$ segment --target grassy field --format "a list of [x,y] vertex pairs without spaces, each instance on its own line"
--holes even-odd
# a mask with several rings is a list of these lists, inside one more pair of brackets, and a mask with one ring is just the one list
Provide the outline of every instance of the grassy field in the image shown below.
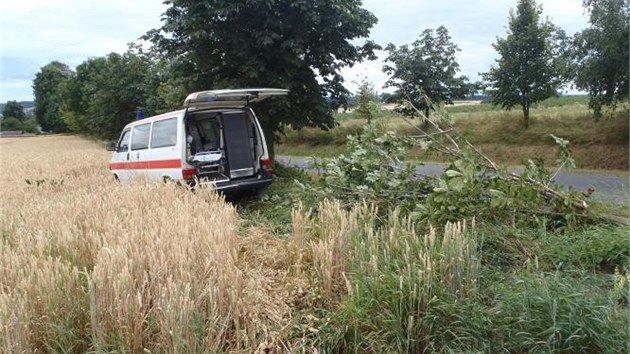
[[564,352],[615,353],[628,351],[628,262],[626,228],[604,224],[553,230],[541,222],[537,228],[493,224],[473,219],[424,229],[394,210],[385,213],[363,202],[345,208],[337,201],[305,199],[301,191],[310,178],[302,172],[281,168],[266,200],[227,203],[209,189],[192,190],[172,184],[147,184],[140,180],[128,186],[115,183],[107,170],[109,155],[100,143],[73,136],[49,136],[0,139],[2,202],[0,206],[0,353],[48,352],[207,353],[361,352],[366,353],[453,352]]
[[[601,169],[627,171],[629,167],[629,121],[627,111],[622,110],[609,114],[599,122],[594,122],[586,106],[585,97],[577,96],[554,98],[541,102],[532,109],[530,129],[522,128],[522,114],[519,110],[505,111],[488,104],[448,107],[447,111],[454,123],[453,127],[454,133],[463,136],[496,162],[509,165],[524,165],[529,158],[541,158],[548,163],[553,164],[555,160],[556,149],[551,134],[570,140],[577,167],[581,169]],[[332,156],[344,150],[347,135],[359,133],[366,122],[353,113],[338,113],[337,118],[339,126],[327,132],[312,128],[308,128],[297,131],[288,131],[283,143],[277,146],[276,152],[283,155],[302,156]],[[417,131],[395,112],[379,112],[375,124],[381,124],[385,130],[393,130],[401,134],[415,135]],[[433,154],[426,154],[424,150],[414,149],[408,158],[428,162],[437,162],[444,161],[446,157]]]

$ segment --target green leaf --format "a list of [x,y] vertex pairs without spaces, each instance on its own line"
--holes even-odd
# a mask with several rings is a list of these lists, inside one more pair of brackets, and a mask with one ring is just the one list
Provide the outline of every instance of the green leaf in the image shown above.
[[446,176],[450,178],[462,176],[462,173],[458,171],[450,169],[445,171]]
[[465,184],[465,180],[463,178],[459,177],[457,177],[450,179],[448,182],[449,186],[454,190],[459,192],[460,191],[462,190]]

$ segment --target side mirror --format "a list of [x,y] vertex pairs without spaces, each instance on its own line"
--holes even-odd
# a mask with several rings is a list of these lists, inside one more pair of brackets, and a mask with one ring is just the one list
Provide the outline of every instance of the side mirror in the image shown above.
[[117,148],[115,144],[116,143],[110,142],[106,145],[106,150],[109,151],[117,151]]

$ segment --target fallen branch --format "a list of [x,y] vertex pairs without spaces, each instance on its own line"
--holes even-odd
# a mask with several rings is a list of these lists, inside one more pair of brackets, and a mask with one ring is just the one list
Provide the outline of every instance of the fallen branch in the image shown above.
[[[415,107],[409,98],[407,104],[438,132],[429,134],[406,118],[402,118],[410,125],[421,133],[423,137],[428,139],[436,146],[438,151],[446,153],[457,158],[463,158],[464,156],[456,140],[448,133],[450,130],[444,130],[438,124],[426,117],[422,111]],[[588,209],[588,204],[583,200],[574,200],[567,195],[531,178],[518,175],[514,173],[509,173],[509,179],[516,181],[523,181],[533,185],[540,189],[543,194],[549,197],[558,199],[564,203],[569,202],[573,208],[582,213]],[[465,139],[458,137],[476,154],[477,154],[496,175],[501,176],[502,173],[494,162],[480,151],[475,146]],[[455,148],[448,147],[436,139],[436,136],[445,136]],[[554,175],[557,175],[559,168]]]

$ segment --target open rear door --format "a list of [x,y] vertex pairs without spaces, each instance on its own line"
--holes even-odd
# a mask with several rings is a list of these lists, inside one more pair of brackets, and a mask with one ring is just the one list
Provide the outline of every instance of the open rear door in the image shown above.
[[242,108],[247,106],[252,103],[259,102],[273,96],[286,96],[290,90],[273,88],[252,88],[250,89],[236,89],[214,90],[197,92],[189,94],[184,102],[184,106],[190,109],[223,108]]
[[230,177],[231,179],[250,176],[254,175],[254,156],[252,148],[250,145],[250,137],[249,120],[247,114],[243,110],[238,112],[227,112],[223,113],[223,129],[225,140],[226,155],[227,157]]

